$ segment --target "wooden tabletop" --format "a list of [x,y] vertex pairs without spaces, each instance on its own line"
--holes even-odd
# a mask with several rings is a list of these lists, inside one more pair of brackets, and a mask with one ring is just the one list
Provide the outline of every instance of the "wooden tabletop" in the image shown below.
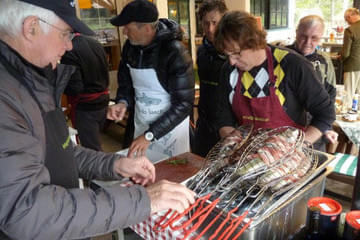
[[164,179],[171,181],[180,183],[193,176],[199,171],[205,162],[204,158],[189,152],[187,152],[177,156],[164,160],[155,164],[156,172],[156,181]]

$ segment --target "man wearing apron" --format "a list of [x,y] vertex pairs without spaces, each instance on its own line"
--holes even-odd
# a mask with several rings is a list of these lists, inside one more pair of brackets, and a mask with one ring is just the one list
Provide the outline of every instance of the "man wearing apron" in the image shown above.
[[135,111],[134,122],[135,126],[134,139],[129,148],[128,156],[139,155],[144,155],[147,148],[171,157],[189,151],[189,116],[191,112],[194,99],[194,82],[191,58],[180,41],[183,33],[176,22],[166,19],[158,19],[158,11],[154,4],[146,0],[131,1],[119,15],[112,19],[111,23],[116,26],[123,26],[123,32],[128,38],[124,46],[118,72],[118,88],[116,100],[117,104],[110,107],[107,115],[110,120],[122,120],[127,108],[134,106]]
[[71,106],[70,114],[72,126],[77,129],[81,146],[95,150],[100,151],[102,150],[100,139],[100,133],[105,124],[106,118],[106,114],[109,101],[109,93],[108,89],[109,83],[109,68],[106,53],[101,43],[92,37],[85,36],[77,33],[73,40],[73,49],[65,53],[61,60],[62,65],[63,64],[76,66],[76,70],[69,81],[65,89],[65,93]]
[[[254,124],[255,129],[262,128],[275,128],[283,126],[291,126],[305,130],[305,140],[311,143],[315,142],[326,130],[330,129],[335,117],[334,107],[326,91],[316,78],[313,68],[308,61],[288,50],[267,45],[265,32],[257,27],[256,19],[246,12],[236,11],[224,15],[219,24],[215,39],[215,45],[228,56],[228,61],[224,67],[223,76],[224,81],[220,82],[219,103],[217,111],[219,133],[223,137],[231,133],[237,125],[248,124]],[[313,118],[309,126],[305,127],[305,111],[311,112]]]
[[[155,179],[155,167],[146,157],[129,158],[115,154],[99,152],[72,144],[65,119],[60,106],[61,95],[71,75],[74,71],[74,67],[58,64],[61,56],[72,48],[73,30],[86,34],[94,33],[76,17],[75,5],[73,1],[65,0],[50,1],[46,0],[0,0],[0,80],[0,136],[0,240],[15,239],[82,239],[111,232],[145,220],[153,213],[170,208],[180,212],[194,202],[194,193],[181,184],[164,181],[151,184]],[[120,180],[127,176],[139,184],[128,187],[122,187],[117,184],[94,191],[88,188],[78,189],[79,176],[88,180]],[[142,185],[149,184],[146,188]]]

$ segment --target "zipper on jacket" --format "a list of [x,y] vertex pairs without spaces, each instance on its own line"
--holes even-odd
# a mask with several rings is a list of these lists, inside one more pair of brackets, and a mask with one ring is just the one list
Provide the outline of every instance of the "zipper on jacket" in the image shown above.
[[140,69],[142,65],[143,53],[143,49],[140,49],[139,63],[138,66]]

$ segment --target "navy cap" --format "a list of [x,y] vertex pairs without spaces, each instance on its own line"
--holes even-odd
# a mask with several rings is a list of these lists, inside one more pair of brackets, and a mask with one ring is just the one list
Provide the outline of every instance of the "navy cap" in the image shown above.
[[24,2],[53,11],[56,15],[69,25],[75,32],[78,32],[87,35],[94,35],[95,33],[85,24],[80,20],[78,19],[76,15],[75,2],[74,0],[18,0]]
[[115,25],[116,26],[123,26],[131,22],[149,23],[154,22],[158,19],[158,11],[155,5],[151,2],[147,0],[134,0],[128,4],[124,7],[119,15],[115,17],[110,20],[111,24]]

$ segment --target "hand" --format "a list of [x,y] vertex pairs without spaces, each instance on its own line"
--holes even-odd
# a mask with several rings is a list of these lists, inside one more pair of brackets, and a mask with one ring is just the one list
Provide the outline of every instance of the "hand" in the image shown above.
[[335,144],[337,142],[338,134],[338,133],[332,130],[327,130],[324,134],[326,138],[331,142],[329,143]]
[[143,157],[129,158],[125,157],[117,159],[114,163],[114,171],[124,177],[128,177],[132,179],[135,183],[143,185],[145,185],[150,182],[153,183],[155,180],[155,168],[154,166],[146,157],[142,156]]
[[235,129],[234,127],[229,126],[225,126],[219,129],[219,134],[221,138],[223,138],[227,136],[232,133]]
[[162,180],[145,188],[150,198],[151,204],[151,214],[159,211],[166,210],[170,208],[179,212],[182,212],[192,204],[195,202],[194,195],[195,197],[195,193],[187,188],[183,185],[165,180]]
[[125,103],[117,103],[119,104],[112,105],[108,107],[107,114],[107,118],[111,120],[120,121],[124,118],[126,111],[127,108]]
[[128,155],[128,157],[140,156],[144,156],[146,155],[146,151],[150,144],[150,142],[146,140],[144,135],[141,135],[134,139],[129,148]]

